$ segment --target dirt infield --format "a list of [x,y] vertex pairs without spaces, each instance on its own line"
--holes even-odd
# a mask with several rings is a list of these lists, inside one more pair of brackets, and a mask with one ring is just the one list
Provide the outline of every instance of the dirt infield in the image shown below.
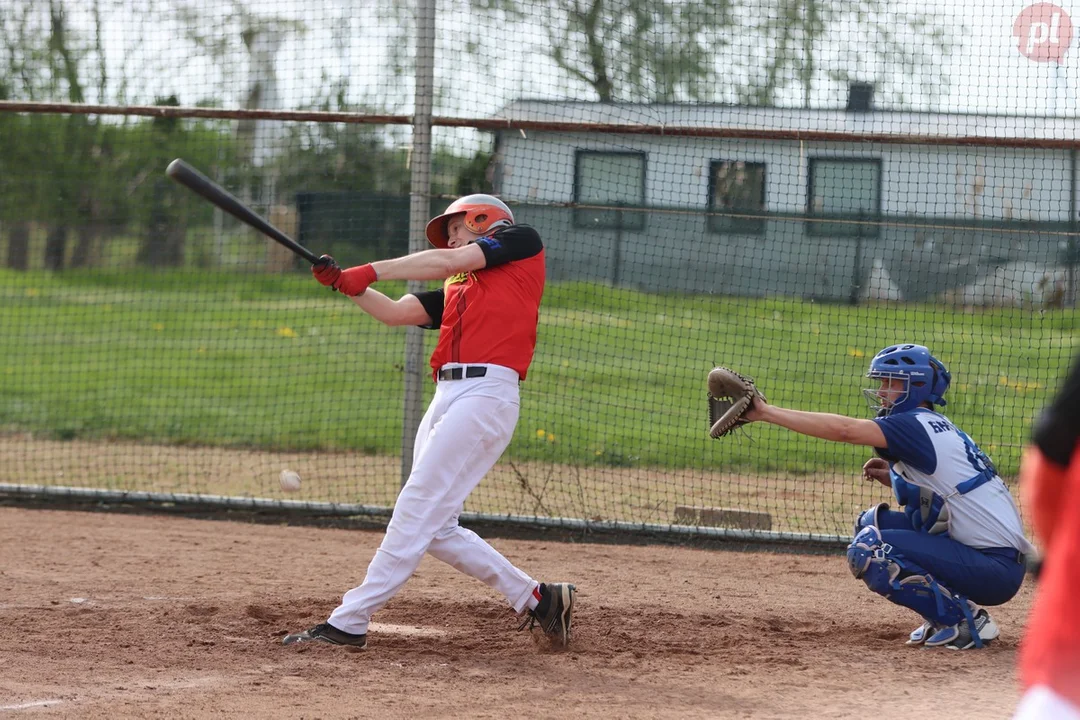
[[620,546],[495,539],[493,544],[537,578],[575,581],[580,589],[574,643],[563,653],[516,629],[516,619],[495,592],[431,558],[376,619],[368,650],[355,654],[330,646],[282,648],[281,635],[324,619],[344,591],[359,580],[380,539],[379,533],[167,517],[0,508],[0,717],[296,717],[316,718],[512,717],[845,718],[904,719],[924,711],[949,718],[1008,718],[1016,702],[1015,653],[1031,598],[1029,583],[1014,601],[994,612],[1004,635],[984,652],[908,649],[902,642],[916,623],[909,613],[868,592],[849,575],[842,557],[697,550],[658,546]]

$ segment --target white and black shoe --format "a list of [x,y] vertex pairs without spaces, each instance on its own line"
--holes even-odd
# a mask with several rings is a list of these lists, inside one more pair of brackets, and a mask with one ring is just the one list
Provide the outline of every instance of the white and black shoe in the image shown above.
[[527,611],[526,616],[519,629],[531,629],[537,624],[556,646],[565,647],[569,644],[574,600],[576,589],[575,585],[564,583],[540,584],[540,601],[535,609]]
[[925,621],[921,626],[910,633],[909,638],[905,644],[911,646],[921,646],[925,644],[928,639],[941,629],[929,621]]
[[[956,625],[940,629],[925,641],[925,646],[930,647],[937,647],[941,646],[954,650],[966,650],[976,647],[975,638],[966,618]],[[984,646],[988,644],[999,636],[1000,632],[999,628],[985,609],[978,608],[973,616],[975,631]]]
[[342,631],[327,623],[321,623],[308,630],[286,635],[282,641],[283,645],[313,642],[323,642],[335,645],[342,645],[357,649],[362,649],[366,647],[366,634],[353,634]]

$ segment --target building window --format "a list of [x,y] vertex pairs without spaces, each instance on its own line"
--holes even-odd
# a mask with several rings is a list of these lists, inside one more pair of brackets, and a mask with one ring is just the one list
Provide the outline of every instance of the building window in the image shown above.
[[760,217],[765,211],[765,164],[739,161],[712,161],[710,169],[708,208],[710,212],[706,223],[711,232],[764,235],[766,223],[764,217]]
[[637,152],[606,152],[578,150],[576,154],[574,191],[574,203],[582,205],[600,205],[605,209],[576,208],[574,214],[575,226],[583,228],[642,230],[645,225],[645,213],[640,211],[624,211],[610,208],[626,207],[631,208],[642,208],[645,204],[645,182],[646,154]]
[[877,237],[879,225],[856,222],[825,222],[824,219],[856,220],[878,220],[881,209],[881,161],[877,159],[833,159],[811,158],[809,162],[808,216],[822,219],[807,223],[807,233],[816,236],[859,237]]

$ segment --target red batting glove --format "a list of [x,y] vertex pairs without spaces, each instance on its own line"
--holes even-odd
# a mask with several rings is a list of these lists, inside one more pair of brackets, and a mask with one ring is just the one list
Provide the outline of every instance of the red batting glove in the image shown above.
[[336,261],[330,256],[325,254],[320,256],[317,262],[312,265],[312,273],[316,280],[325,286],[333,287],[340,277],[342,272]]
[[337,290],[350,298],[364,293],[368,287],[378,279],[377,274],[370,262],[369,264],[353,267],[340,272],[340,278],[334,286]]

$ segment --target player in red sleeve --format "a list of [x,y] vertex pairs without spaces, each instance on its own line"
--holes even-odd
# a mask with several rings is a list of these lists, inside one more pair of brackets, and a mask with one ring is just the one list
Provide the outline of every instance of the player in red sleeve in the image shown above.
[[[575,590],[569,583],[538,583],[457,520],[467,497],[498,459],[511,440],[519,416],[519,382],[525,378],[534,353],[539,309],[545,282],[544,246],[536,230],[526,225],[515,225],[512,211],[491,195],[469,195],[454,201],[445,213],[429,221],[425,234],[435,249],[342,270],[331,257],[324,255],[311,269],[318,281],[350,297],[364,311],[387,325],[416,325],[440,331],[431,362],[437,390],[417,431],[411,474],[399,495],[385,536],[361,585],[347,592],[326,623],[284,637],[284,645],[314,641],[364,648],[370,617],[395,595],[428,553],[501,592],[530,628],[538,624],[557,646],[568,644]],[[376,280],[444,280],[443,288],[392,299],[369,287]]]
[[1080,455],[1077,451],[1077,439],[1080,434],[1080,359],[1078,355],[1060,393],[1036,424],[1032,445],[1026,450],[1021,469],[1021,488],[1026,507],[1030,513],[1037,538],[1042,544],[1043,563],[1027,632],[1021,644],[1020,673],[1026,692],[1016,712],[1015,720],[1080,720],[1080,624],[1076,620],[1075,597],[1080,586]]

